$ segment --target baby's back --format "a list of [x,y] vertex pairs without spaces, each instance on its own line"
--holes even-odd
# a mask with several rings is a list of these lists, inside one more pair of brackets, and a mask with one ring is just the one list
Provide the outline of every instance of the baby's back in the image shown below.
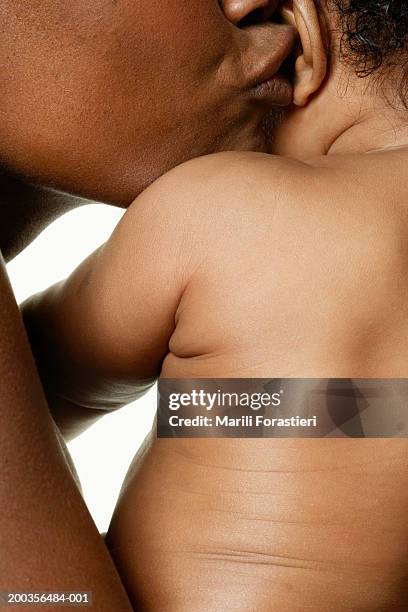
[[[156,440],[131,472],[110,533],[111,544],[130,592],[143,609],[184,612],[227,610],[287,611],[316,610],[406,610],[408,599],[406,576],[408,541],[407,445],[405,439],[373,440],[340,439],[184,440]],[[408,369],[408,321],[406,236],[408,228],[403,182],[397,180],[401,159],[383,154],[314,165],[294,175],[268,175],[268,159],[255,156],[254,180],[243,181],[239,173],[224,182],[231,197],[203,219],[196,241],[194,273],[189,278],[176,315],[176,325],[161,375],[170,378],[278,378],[301,377],[334,378],[406,377]],[[379,165],[396,171],[388,186],[377,179]],[[251,164],[242,167],[251,174]]]
[[[176,317],[177,325],[170,342],[170,352],[165,361],[162,374],[166,377],[355,377],[406,377],[408,370],[408,323],[407,274],[408,215],[406,186],[391,153],[342,159],[295,173],[289,186],[290,176],[278,183],[276,173],[267,181],[268,162],[261,156],[259,186],[248,180],[247,193],[241,179],[239,198],[233,195],[203,223],[196,237],[197,261],[181,300]],[[393,169],[388,181],[383,179],[387,164]],[[382,168],[381,183],[378,179],[378,165]]]

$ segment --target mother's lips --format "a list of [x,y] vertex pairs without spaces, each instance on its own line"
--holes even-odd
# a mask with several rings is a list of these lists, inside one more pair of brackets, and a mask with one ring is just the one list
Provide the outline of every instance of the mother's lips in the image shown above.
[[298,36],[296,29],[290,26],[268,23],[258,27],[263,28],[262,37],[262,44],[258,43],[257,47],[254,51],[253,62],[249,75],[248,87],[252,99],[259,101],[268,106],[287,106],[293,101],[293,86],[287,75],[280,71],[282,65],[294,49],[297,42]]
[[280,106],[284,107],[290,105],[293,100],[293,85],[287,77],[279,73],[277,73],[271,78],[255,86],[251,90],[252,99],[263,102],[266,106]]
[[286,106],[292,102],[292,86],[289,78],[285,77],[285,71],[280,69],[287,58],[295,48],[298,38],[297,30],[290,25],[267,22],[238,29],[239,44],[238,53],[225,59],[217,70],[217,77],[224,87],[229,87],[248,100],[272,106]]
[[294,48],[298,38],[297,30],[291,26],[270,23],[266,23],[252,28],[251,36],[254,38],[251,49],[251,57],[247,59],[247,75],[249,87],[257,87],[262,84],[271,81]]

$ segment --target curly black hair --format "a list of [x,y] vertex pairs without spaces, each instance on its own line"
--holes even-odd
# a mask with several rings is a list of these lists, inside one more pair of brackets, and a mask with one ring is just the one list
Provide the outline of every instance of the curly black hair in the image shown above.
[[341,52],[343,57],[355,67],[358,76],[364,77],[374,74],[384,77],[393,75],[396,80],[396,89],[405,107],[408,108],[408,0],[330,0],[335,7],[340,19],[342,33]]

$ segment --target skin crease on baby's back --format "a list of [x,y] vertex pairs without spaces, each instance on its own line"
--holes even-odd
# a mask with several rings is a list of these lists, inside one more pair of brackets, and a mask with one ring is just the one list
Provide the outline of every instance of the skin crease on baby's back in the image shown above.
[[[129,474],[107,539],[129,592],[143,610],[186,612],[233,610],[281,611],[322,610],[407,610],[408,536],[407,444],[404,439],[238,440],[178,440],[154,440],[142,450]],[[407,231],[406,188],[402,179],[408,151],[402,150],[366,155],[323,158],[304,164],[280,161],[275,175],[270,159],[262,155],[209,158],[196,167],[200,182],[206,183],[206,165],[217,164],[225,198],[218,198],[217,178],[207,192],[213,203],[207,206],[205,215],[194,211],[194,272],[188,280],[176,314],[176,325],[161,374],[169,378],[232,377],[406,377],[408,368]],[[193,185],[196,161],[180,171]]]

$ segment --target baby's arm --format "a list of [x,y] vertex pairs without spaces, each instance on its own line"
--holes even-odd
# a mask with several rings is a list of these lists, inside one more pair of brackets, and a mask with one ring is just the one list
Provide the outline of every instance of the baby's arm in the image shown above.
[[39,370],[57,422],[68,439],[107,410],[121,406],[138,397],[159,375],[162,361],[168,351],[168,343],[175,324],[175,315],[191,263],[190,248],[190,236],[186,234],[169,197],[164,205],[160,200],[160,187],[153,186],[138,198],[126,213],[108,242],[90,256],[68,279],[33,297],[23,307],[24,317]]
[[[194,160],[175,169],[157,181],[136,199],[106,244],[94,253],[65,281],[30,299],[23,307],[25,321],[41,376],[57,423],[66,437],[70,437],[109,409],[121,406],[137,398],[160,373],[162,363],[169,350],[169,341],[175,328],[177,309],[185,287],[204,261],[207,269],[216,253],[220,262],[226,252],[234,252],[233,235],[234,220],[241,219],[240,225],[245,235],[245,219],[252,218],[251,208],[255,205],[257,188],[266,190],[268,197],[260,206],[267,206],[270,216],[284,186],[288,192],[300,181],[298,164],[259,154],[224,153]],[[276,194],[270,188],[271,184],[277,184]],[[244,235],[236,237],[238,241],[246,239]]]

